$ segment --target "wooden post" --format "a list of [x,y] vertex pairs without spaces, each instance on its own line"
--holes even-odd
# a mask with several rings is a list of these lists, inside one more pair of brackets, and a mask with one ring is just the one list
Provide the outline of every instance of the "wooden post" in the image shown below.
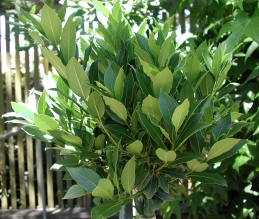
[[[6,154],[5,149],[4,142],[0,141],[0,188],[2,189],[1,208],[3,209],[7,209],[8,207],[7,193],[6,184],[6,160],[5,156]],[[2,88],[2,92],[0,92],[0,118],[2,118],[2,116],[4,113],[4,105],[5,105],[4,101],[4,97],[3,86],[4,88],[3,80],[2,61],[2,51],[1,44],[2,40],[1,39],[1,35],[4,31],[2,30],[1,23],[1,18],[0,20],[0,87]],[[2,119],[0,119],[0,135],[4,134],[4,120]]]

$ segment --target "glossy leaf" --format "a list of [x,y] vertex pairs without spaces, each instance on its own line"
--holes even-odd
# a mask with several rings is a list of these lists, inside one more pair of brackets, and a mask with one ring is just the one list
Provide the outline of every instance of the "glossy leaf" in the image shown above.
[[87,98],[90,93],[90,88],[87,84],[89,81],[87,74],[85,72],[82,67],[74,57],[72,57],[69,62],[66,68],[67,79],[71,89],[72,89],[72,91],[80,97],[81,97],[86,101]]
[[54,10],[47,5],[45,4],[42,9],[41,22],[42,27],[47,37],[54,45],[58,45],[62,29],[61,26],[61,21],[57,14],[56,14]]
[[114,215],[119,212],[122,206],[121,207],[121,202],[117,201],[115,201],[109,200],[102,204],[94,207],[91,212],[91,218],[94,219],[105,219],[110,217]]
[[90,94],[88,101],[88,108],[91,115],[95,118],[99,119],[100,122],[105,112],[105,107],[102,99],[100,94],[98,92],[94,91],[94,92]]
[[34,113],[30,110],[28,106],[23,103],[21,103],[11,102],[12,109],[15,111],[13,112],[15,112],[25,119],[34,120]]
[[121,139],[124,142],[131,142],[133,140],[130,134],[131,134],[125,127],[118,124],[107,124],[109,125],[105,125],[104,127],[116,140],[117,141]]
[[166,193],[169,193],[169,184],[164,174],[159,174],[158,178],[159,180],[159,187],[163,189]]
[[141,141],[139,140],[135,140],[135,141],[127,146],[126,149],[128,151],[135,155],[140,155],[143,149],[143,145]]
[[172,123],[174,126],[176,134],[183,123],[185,119],[188,114],[189,110],[189,106],[190,106],[188,99],[186,99],[183,103],[178,106],[177,107],[173,113],[172,118]]
[[156,191],[157,191],[158,187],[158,181],[156,177],[154,176],[153,175],[150,181],[145,188],[144,192],[147,198],[147,199],[151,199]]
[[62,56],[67,64],[71,58],[75,56],[76,48],[76,28],[71,16],[70,16],[67,21],[63,29],[63,32],[62,32],[60,44]]
[[155,193],[155,197],[156,196],[160,199],[164,201],[173,201],[174,200],[173,196],[165,192],[165,191],[160,188],[159,188],[157,192]]
[[165,162],[165,163],[169,162],[173,162],[174,161],[176,157],[176,153],[173,151],[166,151],[160,148],[158,148],[155,152],[159,159]]
[[181,179],[185,179],[186,177],[184,173],[180,170],[178,169],[165,168],[160,171],[165,174],[174,179],[174,178]]
[[164,66],[170,54],[174,53],[175,49],[175,47],[173,41],[174,36],[173,34],[167,38],[163,43],[161,47],[160,54],[159,52],[158,62],[160,66]]
[[152,89],[150,85],[150,80],[147,80],[147,77],[144,75],[138,72],[136,74],[138,82],[142,91],[145,96],[149,96],[148,95],[153,93]]
[[136,164],[135,161],[135,157],[132,157],[125,165],[122,171],[121,177],[121,181],[123,189],[128,193],[131,194],[131,192],[134,186],[135,180],[135,168]]
[[112,92],[114,92],[114,88],[116,79],[116,75],[111,67],[112,66],[109,66],[106,71],[104,75],[104,85]]
[[204,159],[204,156],[202,154],[198,153],[182,152],[184,153],[177,154],[177,156],[174,162],[170,163],[170,165],[175,165],[185,163],[193,159]]
[[158,99],[155,98],[150,95],[149,95],[143,100],[142,107],[142,113],[147,114],[145,115],[154,117],[157,121],[158,123],[161,119],[162,117],[162,115],[159,109],[159,103]]
[[37,31],[33,31],[29,30],[29,34],[35,41],[43,46],[44,46],[44,42]]
[[228,115],[221,118],[217,121],[216,122],[212,127],[212,132],[215,137],[216,138],[220,137],[221,134],[225,134],[229,132],[231,128],[231,116],[229,113]]
[[115,98],[120,101],[122,100],[124,89],[124,78],[125,76],[123,68],[121,68],[117,76],[115,81],[114,90]]
[[216,79],[217,79],[220,73],[221,69],[222,55],[222,51],[221,46],[220,44],[216,51],[213,57],[212,66],[212,71]]
[[57,121],[51,117],[50,117],[46,115],[39,114],[35,114],[34,117],[34,122],[35,124],[40,130],[44,132],[48,132],[48,130],[54,130],[58,129],[59,125]]
[[152,217],[154,213],[154,201],[151,199],[145,198],[144,201],[144,214],[148,217]]
[[196,79],[200,72],[201,68],[200,63],[198,59],[195,55],[191,55],[187,60],[185,64],[185,74],[189,81],[192,82]]
[[123,96],[121,101],[124,105],[127,108],[130,104],[132,100],[133,96],[134,88],[135,84],[133,75],[132,74],[128,74],[124,80],[124,85]]
[[145,163],[138,165],[136,171],[136,181],[135,183],[138,187],[146,178],[147,176],[148,178],[149,172],[149,167],[147,163],[145,161]]
[[227,184],[224,178],[221,176],[217,174],[210,173],[204,172],[200,172],[202,173],[193,173],[188,175],[188,178],[190,178],[195,181],[199,181],[199,182],[207,184],[215,184],[223,186],[227,186]]
[[211,94],[213,90],[214,84],[214,80],[210,74],[208,72],[205,77],[202,80],[200,84],[200,88],[202,95],[206,96],[207,95]]
[[188,160],[187,165],[191,172],[201,172],[205,170],[206,168],[207,170],[208,164],[206,163],[201,163],[196,159],[194,159],[189,161]]
[[169,94],[172,87],[173,81],[173,75],[171,71],[170,71],[168,67],[167,67],[162,71],[160,72],[154,77],[153,82],[153,87],[154,93],[156,97],[159,97],[160,93],[160,91],[162,91],[167,94]]
[[113,199],[114,190],[114,186],[113,185],[109,179],[100,179],[97,187],[92,191],[92,195],[95,196],[101,197],[107,199]]
[[56,70],[63,78],[67,79],[66,70],[66,68],[61,61],[59,57],[55,55],[50,51],[47,49],[43,47],[41,47],[41,51],[42,53]]
[[63,198],[64,199],[72,199],[80,197],[85,195],[88,193],[79,185],[74,185],[70,187]]
[[119,101],[113,98],[112,98],[105,96],[103,98],[105,102],[106,105],[110,107],[110,108],[118,117],[124,121],[128,120],[127,119],[127,111],[124,105]]
[[103,149],[105,145],[105,135],[103,134],[101,134],[97,136],[95,140],[94,145],[97,149]]
[[240,140],[241,139],[227,138],[222,140],[221,140],[215,143],[211,148],[208,154],[207,161],[208,161],[214,158],[219,156],[224,153],[232,149]]
[[[160,146],[158,147],[166,150],[166,148],[163,141],[161,137],[159,128],[155,126],[147,119],[146,115],[138,111],[140,121],[144,129],[148,132],[150,137]],[[155,149],[157,149],[156,147]]]
[[73,145],[74,146],[82,147],[82,139],[80,137],[73,135],[64,135],[60,136],[67,142],[68,145],[69,143]]
[[82,167],[79,168],[67,168],[67,169],[69,173],[72,177],[80,186],[86,190],[86,191],[91,192],[98,186],[98,183],[101,178],[100,177],[97,173],[90,169]]
[[149,36],[148,43],[150,50],[153,56],[157,59],[159,54],[160,47],[156,44],[155,40],[155,36],[153,35],[156,35],[152,32]]

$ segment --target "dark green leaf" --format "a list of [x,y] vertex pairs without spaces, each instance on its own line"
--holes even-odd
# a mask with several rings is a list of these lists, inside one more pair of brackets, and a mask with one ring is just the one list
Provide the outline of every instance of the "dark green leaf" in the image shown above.
[[138,72],[136,74],[139,85],[142,91],[145,96],[149,96],[148,95],[153,93],[151,86],[150,79],[146,76],[145,75]]
[[119,141],[120,139],[124,142],[131,142],[133,140],[131,136],[129,131],[123,126],[116,124],[107,124],[109,125],[105,125],[104,127],[112,136],[113,137],[117,140],[115,141]]
[[147,199],[151,199],[156,191],[157,191],[158,187],[158,181],[156,177],[154,176],[153,175],[150,181],[147,185],[144,190],[144,192],[146,195]]
[[133,74],[130,73],[125,77],[124,82],[124,89],[123,93],[122,102],[126,108],[129,106],[132,100],[133,96],[134,89],[135,85]]
[[144,214],[148,217],[149,217],[153,216],[154,212],[155,208],[154,210],[154,203],[152,199],[144,198]]
[[137,165],[136,174],[136,180],[135,184],[138,186],[143,182],[148,175],[150,170],[149,171],[149,167],[147,163],[146,162],[142,164],[138,166]]
[[109,200],[102,204],[93,208],[91,212],[91,218],[94,219],[105,219],[110,217],[119,212],[121,208],[121,202],[117,201],[113,201]]
[[159,183],[159,187],[160,187],[167,193],[169,193],[169,184],[164,174],[160,174],[158,175]]
[[179,59],[180,53],[178,52],[176,53],[174,53],[171,57],[169,61],[168,65],[172,73],[173,71],[174,73],[174,69],[178,66],[180,58]]
[[156,196],[160,199],[164,201],[173,201],[174,200],[173,196],[165,192],[165,191],[160,188],[159,188],[157,192],[155,193],[155,197]]
[[90,169],[86,168],[81,168],[68,168],[67,169],[69,173],[72,177],[80,186],[86,190],[86,191],[91,192],[96,188],[100,179],[100,177],[97,173]]
[[113,71],[111,67],[112,66],[109,66],[106,71],[104,75],[104,83],[107,88],[112,92],[114,91],[114,87],[116,78],[116,74]]
[[152,178],[152,173],[151,175],[149,170],[149,175],[147,177],[146,176],[144,180],[138,187],[139,190],[143,190],[148,184]]
[[[161,137],[159,128],[155,126],[147,119],[146,115],[140,112],[138,112],[140,121],[144,129],[148,132],[150,137],[160,146],[158,147],[166,150],[166,148],[163,141]],[[155,148],[153,149],[157,149],[159,148]]]
[[167,175],[172,178],[183,179],[187,178],[186,177],[185,175],[181,170],[177,169],[173,168],[175,169],[167,168],[163,168],[161,172]]
[[179,164],[185,163],[193,159],[204,159],[204,156],[202,154],[198,153],[182,152],[184,153],[177,154],[177,156],[174,162],[170,163],[170,167],[171,166]]
[[188,175],[188,178],[190,178],[195,181],[198,181],[202,183],[209,184],[215,184],[223,186],[227,186],[227,184],[224,178],[221,176],[217,174],[209,173],[205,172],[202,172],[198,173],[193,173]]
[[216,139],[220,137],[221,134],[225,134],[228,133],[231,127],[231,115],[229,114],[221,118],[217,121],[216,122],[212,127],[212,132]]

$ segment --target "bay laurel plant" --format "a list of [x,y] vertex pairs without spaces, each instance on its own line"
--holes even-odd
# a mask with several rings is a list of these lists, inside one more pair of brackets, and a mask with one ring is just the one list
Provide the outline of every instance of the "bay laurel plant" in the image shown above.
[[74,179],[75,183],[67,192],[64,198],[76,198],[91,192],[95,206],[92,210],[92,218],[107,218],[119,212],[121,207],[134,200],[134,205],[139,215],[150,216],[166,201],[178,200],[180,196],[177,186],[186,180],[197,181],[201,183],[228,186],[222,176],[213,173],[213,165],[231,156],[245,144],[244,140],[231,137],[245,124],[237,122],[238,113],[233,106],[233,101],[225,97],[234,87],[224,86],[228,71],[233,63],[231,52],[226,53],[224,42],[216,48],[204,42],[197,48],[190,46],[188,50],[177,44],[175,34],[171,29],[173,18],[161,25],[156,23],[150,29],[144,21],[136,34],[124,17],[119,1],[116,1],[110,11],[100,3],[94,1],[96,7],[106,20],[106,22],[99,22],[97,32],[89,38],[89,42],[83,41],[80,47],[77,38],[76,27],[71,16],[64,22],[66,8],[65,4],[58,12],[46,5],[41,9],[41,15],[36,18],[21,9],[22,14],[31,25],[29,32],[32,38],[39,44],[42,53],[58,73],[47,76],[55,82],[53,87],[42,92],[35,92],[40,95],[35,112],[23,103],[12,103],[14,112],[8,115],[23,118],[10,121],[25,124],[24,132],[40,140],[54,143],[53,149],[59,150],[64,159],[53,165],[52,169],[66,171],[64,180]]

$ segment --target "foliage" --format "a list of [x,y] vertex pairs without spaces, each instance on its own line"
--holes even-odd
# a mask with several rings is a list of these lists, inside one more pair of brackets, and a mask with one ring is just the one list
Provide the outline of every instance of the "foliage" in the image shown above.
[[[219,211],[225,211],[224,206],[228,206],[228,213],[241,218],[247,216],[254,217],[254,212],[258,208],[254,201],[255,189],[258,164],[256,154],[258,117],[256,106],[258,106],[257,87],[254,82],[258,74],[255,61],[251,61],[251,54],[257,50],[257,29],[254,24],[258,19],[256,13],[240,7],[249,3],[235,5],[213,1],[204,1],[189,8],[191,12],[201,8],[199,4],[210,10],[190,14],[190,16],[201,16],[195,18],[198,24],[196,28],[190,27],[198,37],[195,43],[203,38],[218,39],[221,43],[217,48],[205,41],[198,46],[189,44],[189,51],[185,49],[185,42],[176,44],[174,32],[170,32],[173,21],[172,17],[164,24],[143,22],[135,34],[130,26],[132,14],[123,13],[117,1],[111,12],[96,1],[92,1],[98,19],[105,19],[98,27],[97,32],[98,36],[92,35],[87,43],[81,38],[76,45],[76,26],[71,18],[63,23],[65,6],[57,13],[45,5],[42,11],[41,21],[23,12],[26,19],[32,23],[35,29],[30,31],[31,36],[41,45],[42,53],[56,69],[59,74],[50,76],[56,86],[40,94],[37,112],[32,112],[22,104],[13,104],[15,115],[26,119],[21,121],[13,121],[27,124],[25,131],[37,138],[58,144],[52,149],[59,149],[64,157],[63,161],[54,165],[53,169],[68,170],[67,179],[73,178],[77,183],[67,192],[66,197],[73,198],[88,192],[95,196],[94,201],[98,206],[93,209],[92,215],[98,217],[107,217],[119,211],[121,207],[134,198],[138,212],[145,215],[150,215],[162,204],[162,200],[172,200],[169,210],[180,217],[179,201],[183,202],[193,217],[209,215],[212,210],[216,216]],[[240,66],[240,55],[238,62],[232,60],[232,55],[247,48],[243,45],[236,47],[240,41],[248,42],[242,36],[252,37],[251,45],[243,57],[249,64]],[[232,7],[239,7],[229,22],[223,26],[218,36],[213,32],[227,19],[224,15],[231,11]],[[181,3],[168,11],[181,11],[188,6],[187,1],[178,1]],[[232,138],[245,126],[243,133],[237,135],[240,139],[255,136],[242,148],[245,142]],[[188,179],[193,181],[193,193],[189,196],[186,191],[187,187],[184,183]],[[212,16],[208,16],[215,8],[210,5],[219,4],[225,8]],[[244,79],[239,77],[244,69],[247,65],[252,74]],[[157,9],[147,5],[145,13],[139,17]],[[242,115],[238,110],[237,100],[241,100],[241,109]],[[142,3],[138,3],[132,13],[137,12]],[[206,35],[200,30],[208,24]],[[253,107],[247,109],[246,103],[252,101]],[[219,175],[224,175],[229,185],[225,189],[226,181]],[[242,85],[231,83],[239,79]],[[205,16],[215,20],[206,22]],[[252,91],[251,95],[246,96],[247,91]],[[238,123],[237,119],[248,121]],[[102,204],[101,198],[108,200]],[[168,210],[168,205],[163,204],[164,208]],[[161,5],[168,5],[165,0]],[[233,64],[238,66],[230,69]],[[235,154],[238,149],[240,154]]]

